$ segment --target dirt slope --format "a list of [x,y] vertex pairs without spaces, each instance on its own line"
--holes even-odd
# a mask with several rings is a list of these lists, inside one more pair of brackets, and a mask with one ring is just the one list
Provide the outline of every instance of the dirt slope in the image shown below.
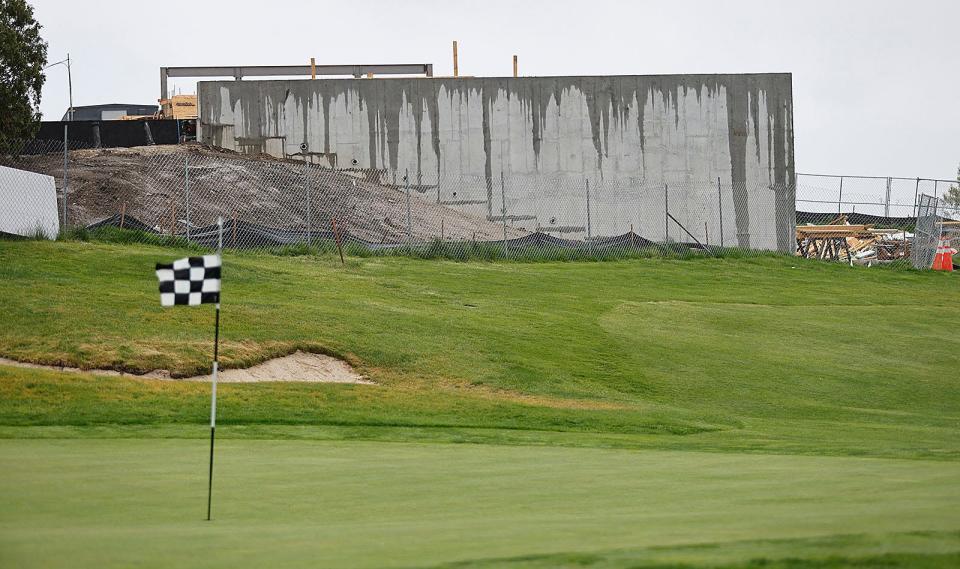
[[[336,171],[271,157],[243,155],[197,144],[78,150],[70,152],[69,183],[69,213],[72,224],[89,224],[123,211],[161,232],[183,232],[187,219],[185,167],[189,167],[190,225],[196,227],[214,223],[217,216],[280,229],[306,230],[308,223],[313,232],[329,230],[335,218],[339,229],[371,242],[401,242],[406,238],[407,202],[402,180],[395,185],[381,182],[388,175],[378,171]],[[430,191],[412,192],[410,213],[413,236],[418,240],[439,238],[493,240],[503,237],[501,223],[475,217],[430,201]],[[50,154],[1,161],[6,165],[55,176],[59,190],[63,176],[62,155]],[[517,237],[525,233],[508,228],[508,237]]]

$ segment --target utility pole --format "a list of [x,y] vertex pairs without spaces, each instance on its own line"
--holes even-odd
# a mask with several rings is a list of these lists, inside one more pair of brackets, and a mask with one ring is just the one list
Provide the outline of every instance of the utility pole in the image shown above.
[[74,108],[72,94],[72,76],[70,56],[68,52],[66,61],[66,65],[68,73],[68,82],[69,104],[68,116],[71,123],[74,119]]
[[74,121],[74,108],[72,94],[72,79],[71,60],[68,52],[66,59],[48,65],[43,69],[48,69],[57,65],[65,65],[68,72],[68,87],[69,105],[67,113],[67,121]]

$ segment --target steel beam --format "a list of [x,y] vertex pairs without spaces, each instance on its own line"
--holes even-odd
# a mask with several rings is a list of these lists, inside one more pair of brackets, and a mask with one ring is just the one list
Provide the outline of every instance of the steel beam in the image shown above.
[[[313,71],[312,65],[292,65],[288,66],[206,66],[160,67],[160,83],[161,99],[167,98],[167,85],[169,77],[233,77],[237,80],[247,77],[292,76],[311,76]],[[371,64],[349,65],[315,65],[315,75],[344,75],[359,78],[367,74],[382,75],[424,75],[431,78],[433,74],[432,64]]]

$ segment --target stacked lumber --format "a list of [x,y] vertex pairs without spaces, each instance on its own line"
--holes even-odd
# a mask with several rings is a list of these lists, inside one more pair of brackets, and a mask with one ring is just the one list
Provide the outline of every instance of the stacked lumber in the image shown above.
[[188,120],[197,119],[197,99],[196,95],[174,95],[172,98],[160,100],[162,117],[166,119]]
[[796,227],[797,256],[861,264],[871,264],[875,262],[886,262],[909,257],[909,243],[908,234],[904,231],[889,229],[876,229],[870,224],[853,225],[848,222],[845,215],[840,215],[828,225],[805,225]]

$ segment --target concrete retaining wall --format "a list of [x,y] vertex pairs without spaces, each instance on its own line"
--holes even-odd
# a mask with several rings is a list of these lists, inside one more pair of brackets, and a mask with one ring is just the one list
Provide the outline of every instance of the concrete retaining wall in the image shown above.
[[[625,233],[624,215],[602,215],[604,207],[613,214],[624,208],[624,187],[653,192],[669,183],[671,214],[698,228],[707,222],[715,240],[722,231],[728,244],[790,251],[793,245],[794,185],[792,82],[791,74],[576,77],[364,79],[199,82],[199,140],[238,151],[297,158],[340,168],[375,168],[392,175],[406,171],[425,199],[435,199],[493,219],[500,213],[500,173],[508,180],[507,210],[541,227],[559,202],[561,211],[581,209],[584,178],[594,183],[594,235]],[[633,220],[649,239],[664,238],[663,210],[639,204]],[[554,187],[547,202],[537,196]],[[605,194],[606,185],[618,190]],[[718,198],[716,180],[722,181]]]

